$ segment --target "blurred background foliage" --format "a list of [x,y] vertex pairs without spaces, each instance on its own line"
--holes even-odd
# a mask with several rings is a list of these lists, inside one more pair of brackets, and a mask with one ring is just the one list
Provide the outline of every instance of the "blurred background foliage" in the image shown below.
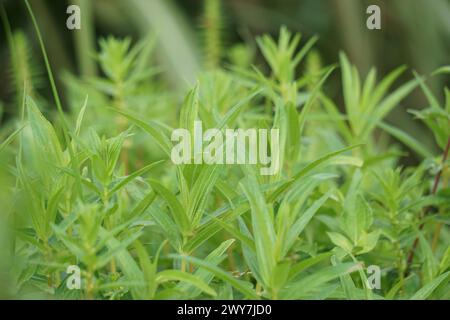
[[[339,50],[345,51],[351,61],[365,76],[371,66],[376,66],[381,77],[402,64],[426,76],[449,61],[450,47],[450,0],[378,0],[374,1],[356,0],[211,0],[206,2],[198,0],[77,0],[65,1],[31,0],[32,5],[43,33],[52,66],[57,76],[58,87],[64,86],[63,75],[68,73],[88,77],[99,75],[102,71],[98,69],[94,58],[99,49],[98,38],[111,34],[120,37],[130,36],[134,43],[144,36],[155,34],[157,39],[154,51],[158,64],[165,66],[161,76],[166,78],[173,93],[180,89],[180,97],[187,85],[192,85],[199,70],[219,63],[225,66],[238,54],[240,62],[245,54],[256,54],[255,36],[265,33],[276,35],[281,25],[286,25],[291,31],[298,32],[308,39],[316,35],[320,38],[315,47],[316,57],[324,66],[337,62]],[[37,79],[44,74],[37,66],[42,64],[42,59],[38,52],[38,44],[22,1],[2,0],[13,32],[21,29],[26,35],[15,35],[18,42],[30,39],[30,63]],[[433,144],[433,139],[421,124],[405,112],[409,109],[422,109],[428,105],[421,90],[416,90],[391,113],[389,121],[427,144]],[[9,57],[6,32],[0,32],[0,39],[0,97],[1,105],[10,105],[15,98],[13,86],[19,86],[10,80],[13,61]],[[82,27],[81,31],[71,31],[66,28],[66,9],[69,4],[76,4],[81,7]],[[372,3],[381,7],[382,30],[367,30],[366,25],[366,7]],[[343,107],[339,75],[335,74],[326,84],[327,94]],[[443,101],[442,83],[448,78],[436,76],[428,79],[428,83],[435,95]],[[50,96],[50,87],[35,82],[34,86],[42,96]],[[6,123],[15,110],[2,110],[2,124]],[[406,72],[399,81],[405,81],[413,77],[412,72]],[[255,50],[245,51],[239,43],[243,42]],[[262,56],[248,57],[249,61],[262,61]],[[61,90],[63,100],[68,101],[67,93]]]

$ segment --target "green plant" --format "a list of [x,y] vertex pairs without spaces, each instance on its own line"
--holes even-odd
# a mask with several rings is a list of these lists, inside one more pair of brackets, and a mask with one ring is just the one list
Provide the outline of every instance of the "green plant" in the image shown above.
[[[375,69],[371,70],[362,84],[357,70],[342,52],[340,59],[344,104],[341,113],[338,101],[327,94],[327,80],[338,66],[321,67],[319,51],[310,51],[317,39],[313,38],[301,45],[301,38],[282,26],[278,40],[265,35],[257,39],[264,63],[257,66],[251,49],[242,45],[228,53],[216,43],[217,25],[207,31],[208,67],[179,104],[179,92],[171,92],[152,56],[153,36],[139,42],[111,37],[101,39],[97,59],[102,75],[82,78],[65,74],[65,88],[57,88],[38,25],[27,2],[35,26],[55,103],[34,96],[41,87],[35,86],[26,54],[14,63],[14,81],[21,110],[1,132],[0,157],[0,199],[5,208],[1,216],[0,267],[8,276],[8,283],[0,281],[0,294],[9,297],[119,299],[449,299],[450,274],[449,185],[448,155],[450,93],[446,88],[446,103],[443,109],[425,84],[425,78],[418,76],[390,93],[390,87],[406,68],[396,69],[377,83]],[[259,175],[259,165],[195,164],[173,164],[170,158],[172,148],[171,133],[175,127],[187,129],[193,136],[195,120],[201,120],[206,129],[278,129],[280,133],[280,171],[274,175]],[[431,108],[412,112],[425,122],[434,135],[444,154],[442,158],[401,130],[385,122],[386,115],[418,86],[422,87]],[[66,288],[68,265],[77,265],[82,271],[82,289],[73,291]],[[370,264],[381,268],[381,289],[372,289],[366,269]],[[402,147],[420,156],[419,165],[402,166]],[[19,32],[9,43],[13,58],[19,45],[27,46]],[[67,92],[68,104],[64,109],[59,97],[60,90]],[[230,57],[230,68],[221,67],[221,60]],[[211,14],[219,14],[218,3],[211,4]]]

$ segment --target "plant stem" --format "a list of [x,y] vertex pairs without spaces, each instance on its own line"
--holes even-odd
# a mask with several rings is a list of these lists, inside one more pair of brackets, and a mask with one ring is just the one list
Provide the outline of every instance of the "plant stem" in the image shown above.
[[[116,259],[113,257],[110,262],[110,271],[112,275],[114,275],[118,272],[117,271]],[[107,218],[107,226],[108,230],[112,230],[113,228],[113,224],[112,217],[110,216],[108,217]]]
[[93,294],[94,288],[93,277],[93,273],[90,269],[90,271],[88,271],[86,279],[86,298],[89,300],[93,300],[94,296]]
[[[442,161],[442,167],[438,172],[435,177],[432,190],[431,192],[433,195],[436,194],[442,174],[443,168],[448,158],[448,156],[450,148],[450,137],[449,137],[443,154]],[[406,274],[404,275],[408,275],[414,256],[415,251],[417,247],[419,239],[419,237],[416,237],[413,243],[413,245],[408,255],[406,270]],[[431,208],[429,205],[423,212],[420,218],[422,218],[426,216],[429,212]],[[425,222],[422,222],[419,227],[419,231],[420,231],[424,228]],[[440,232],[440,229],[436,230]]]
[[262,287],[260,283],[258,281],[255,288],[256,294],[260,296],[262,292]]
[[181,263],[180,270],[183,272],[187,271],[186,270],[186,262],[184,258],[181,259]]
[[221,22],[221,0],[205,0],[204,3],[204,15],[203,20],[205,31],[205,52],[206,68],[211,69],[218,67],[220,60],[221,50],[222,52],[221,43],[221,36],[220,32]]
[[[435,252],[439,241],[440,235],[442,228],[443,223],[442,222],[438,222],[438,223],[436,226],[433,237],[432,246],[432,251]],[[443,187],[446,187],[448,184],[448,177],[447,172],[448,174],[448,169],[445,165],[442,169],[443,173],[443,184],[442,182]]]
[[[109,206],[109,197],[108,188],[104,186],[103,195],[103,204],[106,211]],[[110,215],[106,216],[104,221],[106,229],[110,232],[113,228],[113,225],[112,216]],[[117,270],[116,265],[115,259],[114,256],[111,260],[110,265],[110,270],[111,274],[115,274]]]
[[439,240],[440,234],[442,227],[442,223],[438,223],[436,226],[433,237],[432,244],[432,251],[435,252]]
[[93,15],[93,2],[86,0],[74,0],[75,4],[79,6],[82,10],[82,14],[81,17],[82,21],[82,25],[81,29],[74,32],[74,36],[76,51],[77,58],[79,66],[79,70],[81,75],[91,77],[96,75],[97,71],[95,61],[90,56],[91,53],[95,52],[95,47]]
[[[116,91],[115,104],[117,109],[121,111],[126,111],[125,97],[124,90],[124,83],[120,80],[116,85]],[[125,175],[128,175],[129,171],[129,159],[128,154],[130,147],[130,142],[128,138],[126,138],[123,143],[123,145],[120,156],[121,161],[124,166]],[[119,133],[125,131],[127,127],[127,120],[123,117],[117,115],[117,125],[119,129]]]
[[39,27],[32,9],[28,1],[29,0],[25,0],[26,6],[32,20],[33,24],[38,40],[44,60],[50,85],[60,119],[61,120],[63,136],[68,149],[72,164],[72,168],[76,173],[76,186],[82,200],[83,200],[83,195],[81,185],[81,179],[78,170],[79,166],[78,159],[75,155],[75,151],[71,141],[69,137],[69,126],[65,117],[61,102],[53,75],[53,74],[45,47]]

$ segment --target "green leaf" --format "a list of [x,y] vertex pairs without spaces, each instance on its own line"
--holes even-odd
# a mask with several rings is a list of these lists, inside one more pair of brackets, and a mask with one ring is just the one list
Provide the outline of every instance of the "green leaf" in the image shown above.
[[25,126],[22,126],[17,129],[6,139],[0,145],[0,153],[10,144],[21,131]]
[[291,268],[289,276],[289,279],[294,279],[298,274],[311,267],[319,263],[332,256],[333,253],[331,251],[329,252],[322,253],[312,257],[306,259],[296,264]]
[[249,237],[245,235],[237,229],[234,225],[228,224],[219,219],[215,218],[214,217],[214,221],[218,224],[225,230],[228,232],[235,238],[250,248],[254,251],[256,250],[253,240]]
[[[356,287],[352,278],[349,274],[345,274],[340,276],[340,282],[345,294],[345,297],[349,300],[354,300],[358,299],[359,292],[360,292],[358,288]],[[337,257],[336,255],[333,255],[331,261],[334,267],[335,266],[339,264],[342,263]]]
[[449,268],[450,268],[450,246],[448,246],[447,249],[443,255],[440,264],[439,269],[441,273],[445,271]]
[[87,109],[88,96],[87,94],[83,105],[79,113],[76,121],[75,132],[75,136],[78,136],[80,133],[82,124],[86,109]]
[[116,192],[126,185],[130,182],[134,180],[135,178],[144,174],[158,165],[164,162],[164,160],[160,160],[146,166],[121,179],[121,180],[108,192],[112,194]]
[[379,122],[379,127],[387,132],[418,154],[425,158],[433,158],[433,153],[424,145],[407,133],[388,124],[383,122]]
[[188,129],[189,132],[194,133],[194,122],[197,120],[199,107],[198,86],[197,84],[193,89],[189,91],[188,95],[187,95],[183,104],[180,111],[180,127],[183,128]]
[[323,85],[328,78],[335,69],[335,66],[331,66],[326,69],[327,70],[324,75],[317,83],[312,90],[304,107],[303,107],[298,120],[298,137],[296,140],[300,148],[300,142],[305,124],[307,115],[309,115],[312,107],[320,95],[321,90]]
[[[129,252],[125,250],[121,250],[115,254],[115,258],[128,281],[142,283],[144,276],[138,265]],[[139,286],[133,287],[131,289],[132,296],[136,299],[145,296],[145,291],[143,287]],[[113,237],[109,237],[107,242],[107,246],[110,250],[116,248],[120,246],[120,241]],[[99,232],[99,236],[106,236],[107,232],[104,228],[100,227]]]
[[369,233],[364,233],[362,237],[361,236],[358,243],[358,247],[362,247],[363,248],[355,253],[360,254],[361,254],[369,252],[373,250],[377,244],[378,242],[379,237],[381,233],[381,230],[375,230]]
[[433,280],[437,274],[439,270],[439,263],[436,258],[430,245],[424,236],[422,231],[419,231],[418,235],[419,239],[419,243],[422,255],[424,260],[423,267],[424,279],[424,283],[427,283]]
[[271,275],[276,264],[275,257],[274,246],[276,239],[273,224],[273,219],[266,204],[263,196],[259,190],[259,186],[255,177],[253,176],[249,176],[240,185],[250,204],[251,209],[252,223],[259,269],[266,284],[270,283]]
[[158,225],[162,230],[165,236],[173,247],[178,251],[181,251],[182,243],[182,236],[180,228],[171,217],[170,215],[169,215],[156,205],[154,204],[148,208],[149,213]]
[[195,182],[189,195],[189,206],[187,210],[187,214],[192,219],[194,226],[198,224],[203,215],[206,205],[207,201],[220,173],[218,165],[207,165],[201,167],[201,171]]
[[217,221],[217,219],[221,219],[224,223],[233,221],[234,220],[249,210],[248,204],[242,204],[234,209],[228,208],[227,209],[221,208],[217,210],[216,214],[211,214],[211,216],[217,218],[208,221],[202,224],[202,226],[197,229],[195,234],[193,238],[187,243],[185,248],[186,252],[192,252],[209,239],[224,228]]
[[450,73],[450,66],[444,66],[440,68],[435,71],[434,71],[432,75],[446,74]]
[[260,298],[255,292],[252,288],[251,284],[235,278],[231,275],[209,262],[195,258],[190,256],[170,255],[171,257],[184,259],[188,262],[190,262],[208,271],[213,273],[216,277],[233,286],[235,289],[244,294],[245,297],[256,300],[259,300]]
[[215,291],[201,279],[192,274],[184,272],[177,270],[163,270],[158,273],[155,280],[159,283],[170,281],[179,281],[183,282],[188,283],[198,288],[208,294],[213,296],[217,295]]
[[443,282],[448,280],[450,273],[450,271],[449,271],[437,277],[420,289],[409,299],[414,300],[424,300],[428,298]]
[[[223,242],[203,260],[216,266],[222,262],[226,257],[225,253],[231,246],[234,242],[234,239],[230,239]],[[201,293],[201,289],[196,289],[193,285],[186,283],[180,283],[177,287],[178,290],[188,293],[189,297],[193,298],[197,296]],[[213,273],[205,269],[199,268],[194,273],[195,276],[203,281],[207,284],[211,282],[214,277]]]
[[289,230],[287,238],[285,243],[284,252],[287,252],[294,243],[297,238],[312,218],[315,214],[320,208],[328,199],[331,193],[327,193],[313,203],[295,222]]
[[50,162],[56,164],[63,165],[63,155],[61,146],[54,129],[52,125],[42,114],[37,107],[35,103],[31,97],[27,97],[27,105],[29,122],[33,133],[33,137],[36,145],[36,151],[43,156]]
[[217,125],[216,128],[220,130],[224,129],[227,126],[231,125],[232,122],[236,119],[239,114],[248,103],[256,96],[262,92],[262,89],[257,89],[253,91],[253,92],[243,99],[242,99],[227,111],[227,112],[221,120]]
[[380,103],[374,111],[370,116],[370,118],[361,135],[362,138],[366,138],[385,116],[389,114],[392,109],[396,107],[400,102],[416,88],[418,84],[418,81],[414,79],[415,80],[411,80],[397,89],[383,100]]
[[406,66],[400,66],[392,71],[386,76],[383,79],[376,87],[372,95],[371,96],[370,102],[367,107],[369,111],[373,110],[387,92],[396,79],[406,70]]
[[150,258],[144,246],[137,239],[134,244],[135,249],[138,257],[140,266],[145,280],[144,284],[147,288],[147,295],[141,298],[145,299],[149,299],[153,298],[157,287],[156,275],[157,269],[156,271],[157,266],[156,263],[152,263]]
[[344,236],[342,234],[334,232],[327,232],[327,234],[332,242],[337,246],[349,253],[352,251],[353,247],[352,243]]
[[316,271],[310,275],[304,277],[300,280],[290,285],[285,289],[282,292],[281,298],[288,300],[296,299],[300,299],[306,296],[315,289],[326,283],[338,278],[343,275],[350,273],[356,270],[356,264],[352,263],[345,263],[334,266],[327,267],[320,270]]
[[167,128],[163,125],[156,121],[152,120],[145,122],[139,119],[131,114],[117,109],[112,108],[110,109],[124,116],[145,131],[150,135],[166,154],[170,157],[171,153],[171,150],[173,146],[171,142],[163,132],[167,132]]
[[[109,250],[105,253],[97,257],[97,261],[96,262],[95,267],[99,269],[103,267],[119,254],[119,253],[124,251],[126,252],[128,247],[143,234],[140,232],[138,232],[133,234],[129,237],[120,241],[117,246],[115,246],[109,245]],[[108,237],[112,237],[109,234]]]
[[336,156],[358,147],[362,146],[362,144],[355,145],[338,150],[325,155],[313,161],[304,167],[298,172],[288,181],[279,187],[269,196],[268,201],[269,203],[275,201],[281,194],[285,192],[297,181],[311,171],[328,160]]
[[155,192],[159,195],[166,201],[170,208],[174,219],[183,234],[186,234],[190,232],[191,226],[189,218],[186,214],[184,209],[178,199],[165,187],[155,180],[149,180],[150,185],[151,185]]
[[403,279],[401,279],[393,286],[391,288],[385,296],[386,300],[393,300],[400,289],[403,288],[406,282],[413,278],[413,274],[408,277]]

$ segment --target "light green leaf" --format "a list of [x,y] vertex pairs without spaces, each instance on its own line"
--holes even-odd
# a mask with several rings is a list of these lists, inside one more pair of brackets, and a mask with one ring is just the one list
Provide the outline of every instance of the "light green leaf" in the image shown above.
[[155,280],[159,283],[170,281],[179,281],[191,284],[199,289],[212,296],[216,296],[217,295],[215,291],[201,279],[192,274],[184,272],[177,270],[163,270],[158,273]]
[[327,232],[327,234],[330,238],[331,241],[337,246],[341,248],[347,252],[351,252],[353,248],[353,246],[351,242],[344,236],[339,233],[333,232]]
[[266,284],[270,283],[271,274],[276,263],[275,258],[274,245],[276,240],[274,227],[273,226],[273,218],[266,204],[263,196],[259,190],[259,186],[255,177],[250,175],[244,182],[240,183],[241,188],[248,199],[251,207],[252,223],[252,229],[253,227],[258,264],[261,274]]
[[171,255],[172,257],[177,258],[181,258],[198,266],[208,271],[213,273],[218,278],[228,283],[242,293],[248,298],[256,300],[259,300],[260,298],[255,292],[252,288],[251,284],[235,278],[233,276],[214,265],[209,262],[202,260],[189,256]]
[[411,297],[411,300],[423,300],[428,298],[443,282],[448,280],[450,273],[450,271],[449,271],[437,277],[420,289]]

